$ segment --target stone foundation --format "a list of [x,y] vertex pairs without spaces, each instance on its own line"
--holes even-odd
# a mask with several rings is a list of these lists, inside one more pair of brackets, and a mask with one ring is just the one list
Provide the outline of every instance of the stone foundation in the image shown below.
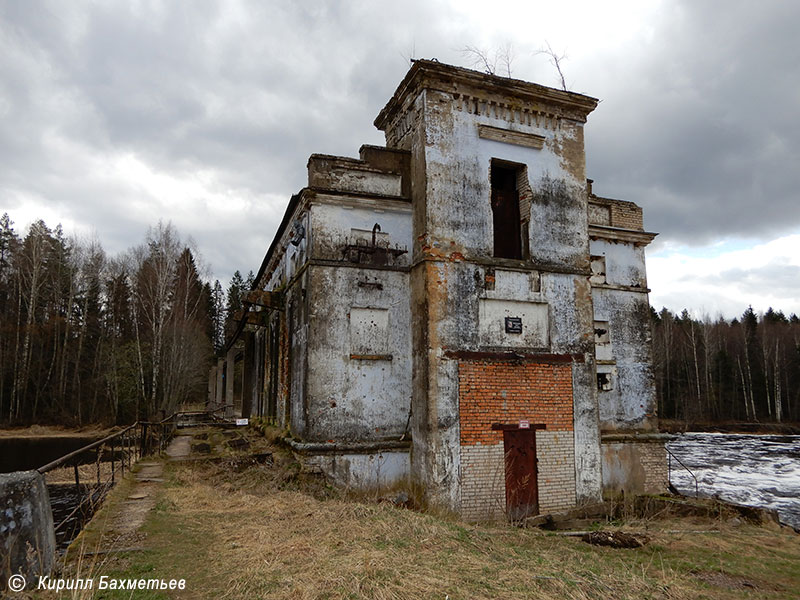
[[603,435],[601,446],[601,451],[603,462],[603,493],[605,497],[617,497],[621,495],[652,494],[665,493],[668,488],[668,468],[665,442],[668,437],[662,434],[620,435]]
[[410,470],[409,444],[395,444],[382,448],[379,443],[346,446],[333,444],[290,442],[296,456],[306,472],[322,473],[338,486],[356,489],[373,489],[387,487],[409,478]]

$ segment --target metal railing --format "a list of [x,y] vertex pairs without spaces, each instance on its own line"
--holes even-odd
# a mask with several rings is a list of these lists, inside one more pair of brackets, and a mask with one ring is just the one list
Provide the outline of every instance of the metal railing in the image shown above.
[[690,469],[676,456],[667,448],[665,446],[668,456],[668,480],[671,486],[672,461],[673,459],[685,470],[687,471],[694,480],[695,484],[695,498],[699,497],[699,490],[698,479]]
[[[38,472],[44,475],[50,474],[56,478],[60,475],[61,482],[66,478],[74,480],[75,492],[77,503],[71,511],[56,522],[54,517],[54,530],[59,538],[65,537],[64,529],[78,515],[89,519],[116,481],[118,470],[124,478],[126,469],[130,471],[133,465],[144,456],[157,452],[164,452],[169,441],[175,431],[180,413],[175,413],[158,422],[139,421],[119,431],[67,454],[38,468]],[[69,473],[70,467],[72,471],[71,477]]]

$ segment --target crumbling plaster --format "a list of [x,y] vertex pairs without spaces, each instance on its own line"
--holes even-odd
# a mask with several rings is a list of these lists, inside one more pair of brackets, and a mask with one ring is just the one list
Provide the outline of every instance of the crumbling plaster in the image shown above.
[[[309,419],[305,437],[310,440],[367,440],[398,439],[406,432],[411,396],[411,355],[410,310],[408,303],[408,276],[406,272],[383,271],[325,266],[311,266],[311,297],[309,362],[315,367],[308,373]],[[351,358],[350,310],[354,307],[386,310],[388,314],[387,343],[381,351],[387,358]]]
[[[426,481],[433,497],[457,509],[460,504],[458,437],[458,375],[456,362],[443,357],[447,349],[479,349],[483,346],[502,346],[502,335],[495,340],[479,339],[479,303],[481,278],[470,261],[502,265],[504,260],[493,259],[489,174],[492,158],[525,166],[533,193],[530,234],[530,261],[514,261],[519,269],[543,263],[550,272],[541,275],[541,297],[549,306],[550,351],[577,354],[573,372],[575,392],[576,462],[582,470],[577,479],[577,495],[580,501],[599,498],[601,485],[597,404],[592,357],[593,321],[588,274],[587,198],[580,122],[576,120],[545,119],[532,125],[517,123],[510,128],[545,138],[540,150],[480,138],[478,124],[509,127],[506,117],[476,104],[473,111],[442,90],[421,90],[416,110],[423,113],[413,122],[425,144],[411,146],[414,182],[422,171],[426,186],[413,194],[415,247],[412,259],[412,296],[418,296],[422,319],[413,343],[414,355],[421,357],[415,371],[426,375],[414,380],[412,472]],[[387,141],[401,138],[388,131]],[[414,132],[404,132],[405,139],[413,139]]]
[[[343,485],[373,485],[382,471],[412,476],[422,484],[431,501],[458,511],[476,509],[470,490],[481,482],[463,485],[458,365],[507,360],[553,361],[570,366],[573,433],[559,437],[558,461],[574,464],[574,473],[543,485],[542,507],[599,500],[602,486],[601,431],[648,431],[655,425],[644,250],[652,235],[641,231],[641,210],[633,203],[594,197],[585,177],[583,125],[597,103],[594,98],[426,61],[417,61],[374,123],[385,132],[387,147],[362,146],[359,159],[314,154],[308,161],[308,186],[293,198],[259,273],[257,288],[279,292],[284,306],[268,315],[272,330],[280,332],[278,423],[290,426],[293,446],[310,467],[321,469]],[[522,232],[528,230],[520,260],[493,257],[492,163],[516,170]],[[609,322],[609,344],[595,357],[595,321]],[[614,369],[616,389],[598,392],[597,369]],[[266,329],[257,329],[255,344],[265,344]],[[506,317],[518,320],[520,331],[510,330]],[[605,262],[603,277],[591,272]]]

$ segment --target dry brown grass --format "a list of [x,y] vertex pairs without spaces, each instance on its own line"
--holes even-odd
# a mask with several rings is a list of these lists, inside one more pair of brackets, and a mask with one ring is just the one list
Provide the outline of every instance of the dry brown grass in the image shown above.
[[[480,599],[509,598],[603,600],[665,599],[794,598],[800,585],[800,537],[785,530],[760,528],[735,520],[692,517],[627,521],[602,527],[645,532],[652,542],[640,549],[613,549],[591,546],[574,538],[500,524],[467,524],[437,511],[415,512],[375,501],[383,491],[355,494],[333,489],[320,478],[303,474],[290,455],[274,446],[275,466],[257,465],[241,470],[233,461],[169,463],[159,499],[140,534],[147,551],[107,556],[92,565],[91,571],[121,577],[185,578],[188,586],[181,598],[374,599]],[[124,486],[114,491],[105,512],[114,515],[114,502],[125,500]],[[87,545],[94,541],[91,530],[84,535]]]
[[[330,490],[319,482],[309,485],[286,460],[279,468],[254,467],[236,475],[217,465],[194,464],[173,467],[173,483],[165,488],[163,497],[147,528],[154,554],[126,560],[149,560],[164,577],[187,577],[189,597],[309,599],[504,598],[638,599],[643,598],[790,598],[800,586],[800,543],[794,534],[706,520],[632,522],[626,529],[646,530],[653,541],[641,550],[617,550],[593,547],[571,538],[502,525],[470,525],[446,518],[396,508],[390,505],[358,502]],[[713,529],[719,534],[674,533],[681,529]]]
[[80,428],[51,425],[33,425],[25,427],[0,428],[0,437],[54,437],[67,436],[71,437],[82,436],[89,438],[100,438],[111,434],[116,428],[110,428],[96,424],[91,424]]
[[[51,484],[62,483],[75,483],[74,467],[71,466],[55,468],[45,474],[46,483]],[[78,466],[79,480],[81,484],[94,485],[98,483],[98,463],[89,463]],[[111,462],[99,462],[99,480],[101,484],[111,479],[112,470],[112,466]],[[119,461],[116,461],[114,467],[115,480],[122,476],[122,471]],[[127,465],[124,473],[128,472]]]

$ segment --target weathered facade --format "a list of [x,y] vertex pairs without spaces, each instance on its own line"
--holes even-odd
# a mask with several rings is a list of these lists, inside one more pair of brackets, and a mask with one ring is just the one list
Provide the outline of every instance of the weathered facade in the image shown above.
[[362,146],[359,159],[314,155],[308,161],[308,185],[291,199],[284,218],[262,264],[228,355],[209,376],[210,401],[245,415],[267,416],[290,430],[294,448],[309,467],[318,468],[344,485],[371,486],[410,476],[422,484],[430,498],[472,520],[555,511],[601,498],[602,493],[652,491],[666,487],[665,452],[656,424],[644,248],[655,236],[643,230],[641,209],[632,203],[595,197],[586,178],[583,127],[597,100],[586,96],[427,61],[416,61],[374,123],[386,135],[386,147]]

